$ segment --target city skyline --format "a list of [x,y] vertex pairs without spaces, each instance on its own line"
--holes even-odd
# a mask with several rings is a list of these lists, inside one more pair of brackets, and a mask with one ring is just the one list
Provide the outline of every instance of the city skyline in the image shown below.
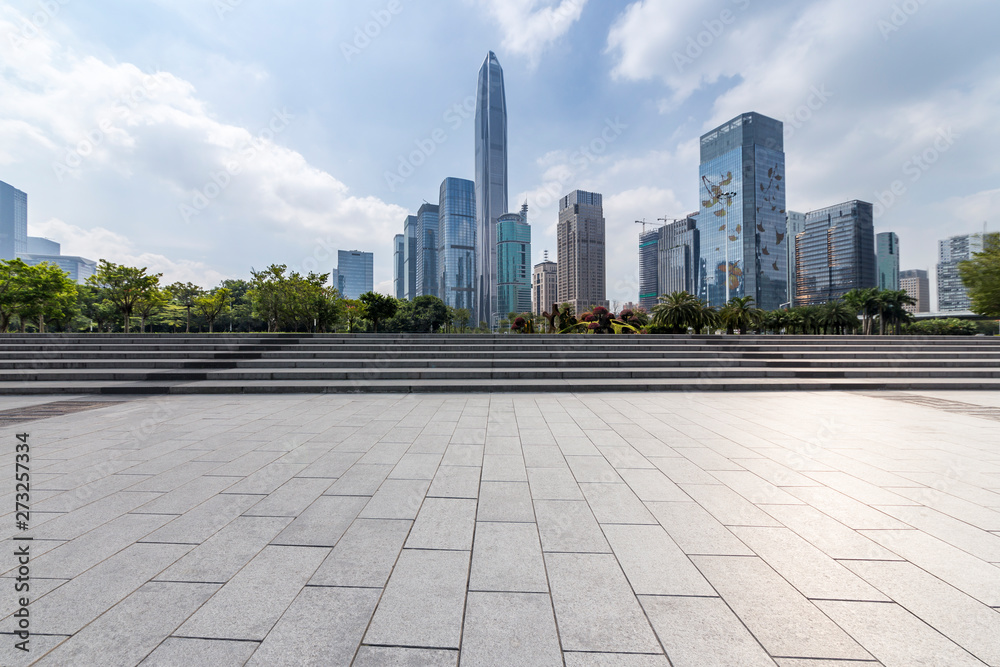
[[[3,3],[0,26],[15,38],[3,40],[2,114],[6,120],[0,178],[30,195],[29,234],[56,239],[68,254],[144,264],[170,278],[211,286],[223,277],[246,277],[247,266],[275,262],[326,272],[335,264],[335,248],[358,247],[375,252],[377,288],[391,293],[393,269],[388,243],[409,209],[432,196],[444,176],[471,178],[476,66],[491,48],[505,66],[509,113],[518,130],[510,136],[510,201],[529,200],[533,213],[534,265],[545,248],[554,251],[558,198],[577,188],[604,193],[608,233],[608,297],[622,302],[637,298],[636,219],[661,215],[678,218],[697,208],[699,196],[689,176],[697,166],[697,136],[733,116],[751,109],[783,121],[790,178],[789,209],[810,210],[855,197],[876,204],[876,231],[896,231],[903,249],[901,269],[934,269],[942,220],[953,233],[978,233],[1000,199],[995,168],[985,147],[996,144],[996,53],[985,33],[998,8],[985,2],[946,8],[922,4],[915,13],[893,17],[894,2],[725,4],[726,10],[661,2],[566,2],[511,6],[496,2],[455,3],[444,22],[407,6],[392,14],[382,2],[337,9],[307,2],[279,16],[248,3],[223,3],[224,9],[187,3],[124,8],[114,23],[92,9],[68,4],[36,27],[32,1]],[[966,47],[943,54],[925,49],[928,40],[960,34]],[[430,47],[410,58],[411,44],[453,34],[449,48]],[[295,26],[294,60],[282,54],[288,40],[274,38]],[[386,101],[388,92],[408,95],[405,115]],[[156,48],[176,35],[191,37],[180,46]],[[870,62],[878,62],[880,87],[871,86]],[[327,85],[303,85],[320,75]],[[238,174],[226,169],[235,156]]]

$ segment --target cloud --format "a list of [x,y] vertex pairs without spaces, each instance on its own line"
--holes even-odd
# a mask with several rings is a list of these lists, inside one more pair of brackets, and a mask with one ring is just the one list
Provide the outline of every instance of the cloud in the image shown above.
[[561,0],[556,4],[543,0],[482,0],[491,14],[497,21],[504,35],[503,47],[511,53],[527,57],[532,66],[536,66],[541,53],[551,44],[567,33],[572,26],[578,21],[588,0]]

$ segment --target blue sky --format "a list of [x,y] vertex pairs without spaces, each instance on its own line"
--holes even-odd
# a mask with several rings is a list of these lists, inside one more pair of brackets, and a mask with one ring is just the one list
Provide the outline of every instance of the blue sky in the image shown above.
[[1000,204],[1000,52],[994,34],[1000,15],[996,1],[758,0],[679,1],[675,0],[457,0],[428,3],[394,0],[348,2],[236,0],[23,0],[0,4],[0,178],[29,193],[29,232],[62,242],[64,253],[148,265],[169,280],[190,280],[206,286],[272,263],[328,272],[337,248],[374,251],[376,285],[390,291],[392,237],[424,200],[436,202],[442,178],[473,176],[472,102],[478,70],[488,50],[495,50],[505,71],[509,121],[509,182],[512,208],[526,199],[531,209],[534,262],[555,251],[556,198],[578,187],[604,193],[608,233],[608,290],[611,300],[635,300],[638,220],[680,216],[697,209],[697,136],[739,113],[753,110],[786,121],[788,207],[801,212],[855,198],[879,203],[876,230],[899,233],[903,268],[933,269],[938,238],[997,227]]

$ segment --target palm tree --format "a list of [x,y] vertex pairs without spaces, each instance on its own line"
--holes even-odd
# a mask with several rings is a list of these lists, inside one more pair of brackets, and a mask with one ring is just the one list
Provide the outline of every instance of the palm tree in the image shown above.
[[652,308],[652,320],[654,325],[668,328],[671,333],[685,333],[689,327],[694,327],[697,331],[703,324],[703,314],[704,304],[698,299],[686,291],[679,291],[658,298],[659,303]]
[[819,322],[822,323],[828,334],[831,330],[841,335],[845,334],[848,329],[853,330],[857,325],[857,315],[853,308],[844,302],[839,300],[829,302],[823,306],[819,318]]
[[743,334],[760,322],[763,312],[760,308],[756,307],[753,297],[746,296],[742,297],[733,297],[719,313],[720,319],[725,326],[728,334],[733,334],[735,329],[739,329]]
[[894,326],[896,335],[900,334],[902,324],[908,322],[912,319],[912,315],[905,307],[915,305],[916,301],[904,290],[888,290],[882,292],[882,299],[884,303],[885,315],[890,326]]

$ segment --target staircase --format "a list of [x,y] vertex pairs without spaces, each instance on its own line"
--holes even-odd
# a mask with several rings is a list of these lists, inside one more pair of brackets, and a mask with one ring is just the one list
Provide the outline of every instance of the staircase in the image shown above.
[[136,335],[89,334],[0,334],[0,394],[137,394],[387,392],[466,392],[794,390],[849,389],[879,390],[1000,389],[1000,337],[735,336],[467,335],[156,334]]

